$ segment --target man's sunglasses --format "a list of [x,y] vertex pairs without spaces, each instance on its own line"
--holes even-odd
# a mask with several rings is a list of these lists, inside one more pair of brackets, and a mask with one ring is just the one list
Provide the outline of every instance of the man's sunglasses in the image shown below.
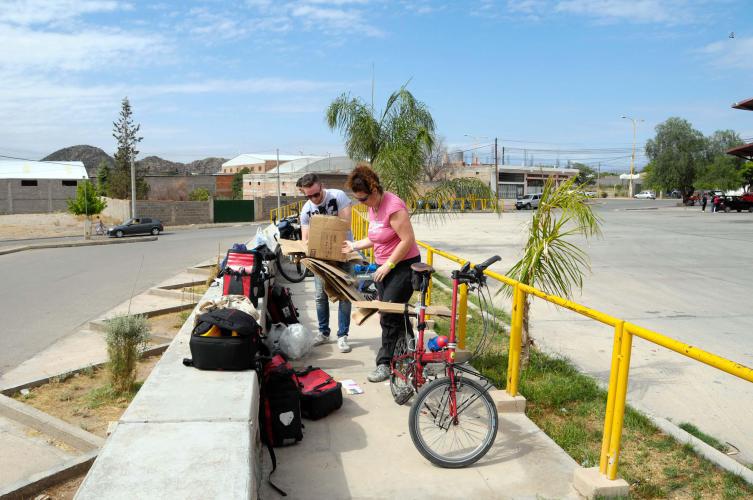
[[311,194],[304,195],[309,199],[314,199],[319,197],[322,193],[321,188],[318,192]]
[[361,203],[365,203],[368,199],[370,195],[370,194],[365,197],[361,198],[357,197],[355,197],[356,200]]

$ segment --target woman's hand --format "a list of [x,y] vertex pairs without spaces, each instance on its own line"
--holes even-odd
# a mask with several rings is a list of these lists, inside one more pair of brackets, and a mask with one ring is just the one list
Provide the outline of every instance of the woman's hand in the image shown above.
[[343,243],[341,251],[345,254],[348,254],[354,251],[355,251],[355,242],[346,240]]
[[387,275],[392,269],[389,263],[384,263],[374,272],[373,277],[374,282],[382,282]]

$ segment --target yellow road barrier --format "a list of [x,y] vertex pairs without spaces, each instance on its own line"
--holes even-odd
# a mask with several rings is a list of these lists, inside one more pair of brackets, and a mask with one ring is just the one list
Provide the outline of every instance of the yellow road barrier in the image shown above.
[[[683,343],[651,330],[625,321],[561,297],[549,294],[496,272],[485,270],[485,275],[513,288],[509,354],[506,391],[512,396],[518,395],[520,376],[520,361],[522,350],[522,328],[526,296],[531,295],[614,328],[614,337],[600,461],[600,472],[611,480],[616,479],[626,402],[633,337],[637,337],[718,369],[749,382],[753,382],[753,369],[690,345]],[[418,241],[418,245],[426,250],[426,262],[434,267],[435,256],[440,256],[461,266],[470,261]],[[459,294],[459,311],[457,320],[458,344],[464,347],[467,317],[467,289]],[[354,216],[365,220],[365,227],[358,225],[364,238],[368,231],[368,222],[363,211]],[[427,305],[431,304],[431,282],[427,298]]]
[[305,201],[306,200],[303,200],[286,205],[282,206],[279,209],[276,207],[270,210],[270,222],[275,223],[282,219],[290,216],[299,214]]

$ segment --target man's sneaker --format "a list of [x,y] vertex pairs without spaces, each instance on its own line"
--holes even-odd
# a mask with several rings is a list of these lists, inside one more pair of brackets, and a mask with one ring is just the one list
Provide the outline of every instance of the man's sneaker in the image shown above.
[[374,371],[370,373],[367,377],[368,381],[373,382],[380,382],[384,381],[388,379],[390,375],[390,370],[388,365],[384,364],[379,364]]
[[338,347],[341,353],[347,353],[352,350],[348,343],[347,342],[348,336],[346,335],[338,337]]
[[314,344],[312,345],[316,346],[330,342],[330,340],[329,336],[325,336],[320,332],[315,336],[314,340]]

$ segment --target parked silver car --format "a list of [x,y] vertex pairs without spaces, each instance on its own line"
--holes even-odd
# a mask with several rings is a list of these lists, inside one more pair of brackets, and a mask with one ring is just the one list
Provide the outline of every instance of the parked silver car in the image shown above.
[[542,195],[539,193],[535,194],[529,194],[517,199],[515,205],[517,210],[528,209],[528,210],[535,209],[539,207],[540,201]]

